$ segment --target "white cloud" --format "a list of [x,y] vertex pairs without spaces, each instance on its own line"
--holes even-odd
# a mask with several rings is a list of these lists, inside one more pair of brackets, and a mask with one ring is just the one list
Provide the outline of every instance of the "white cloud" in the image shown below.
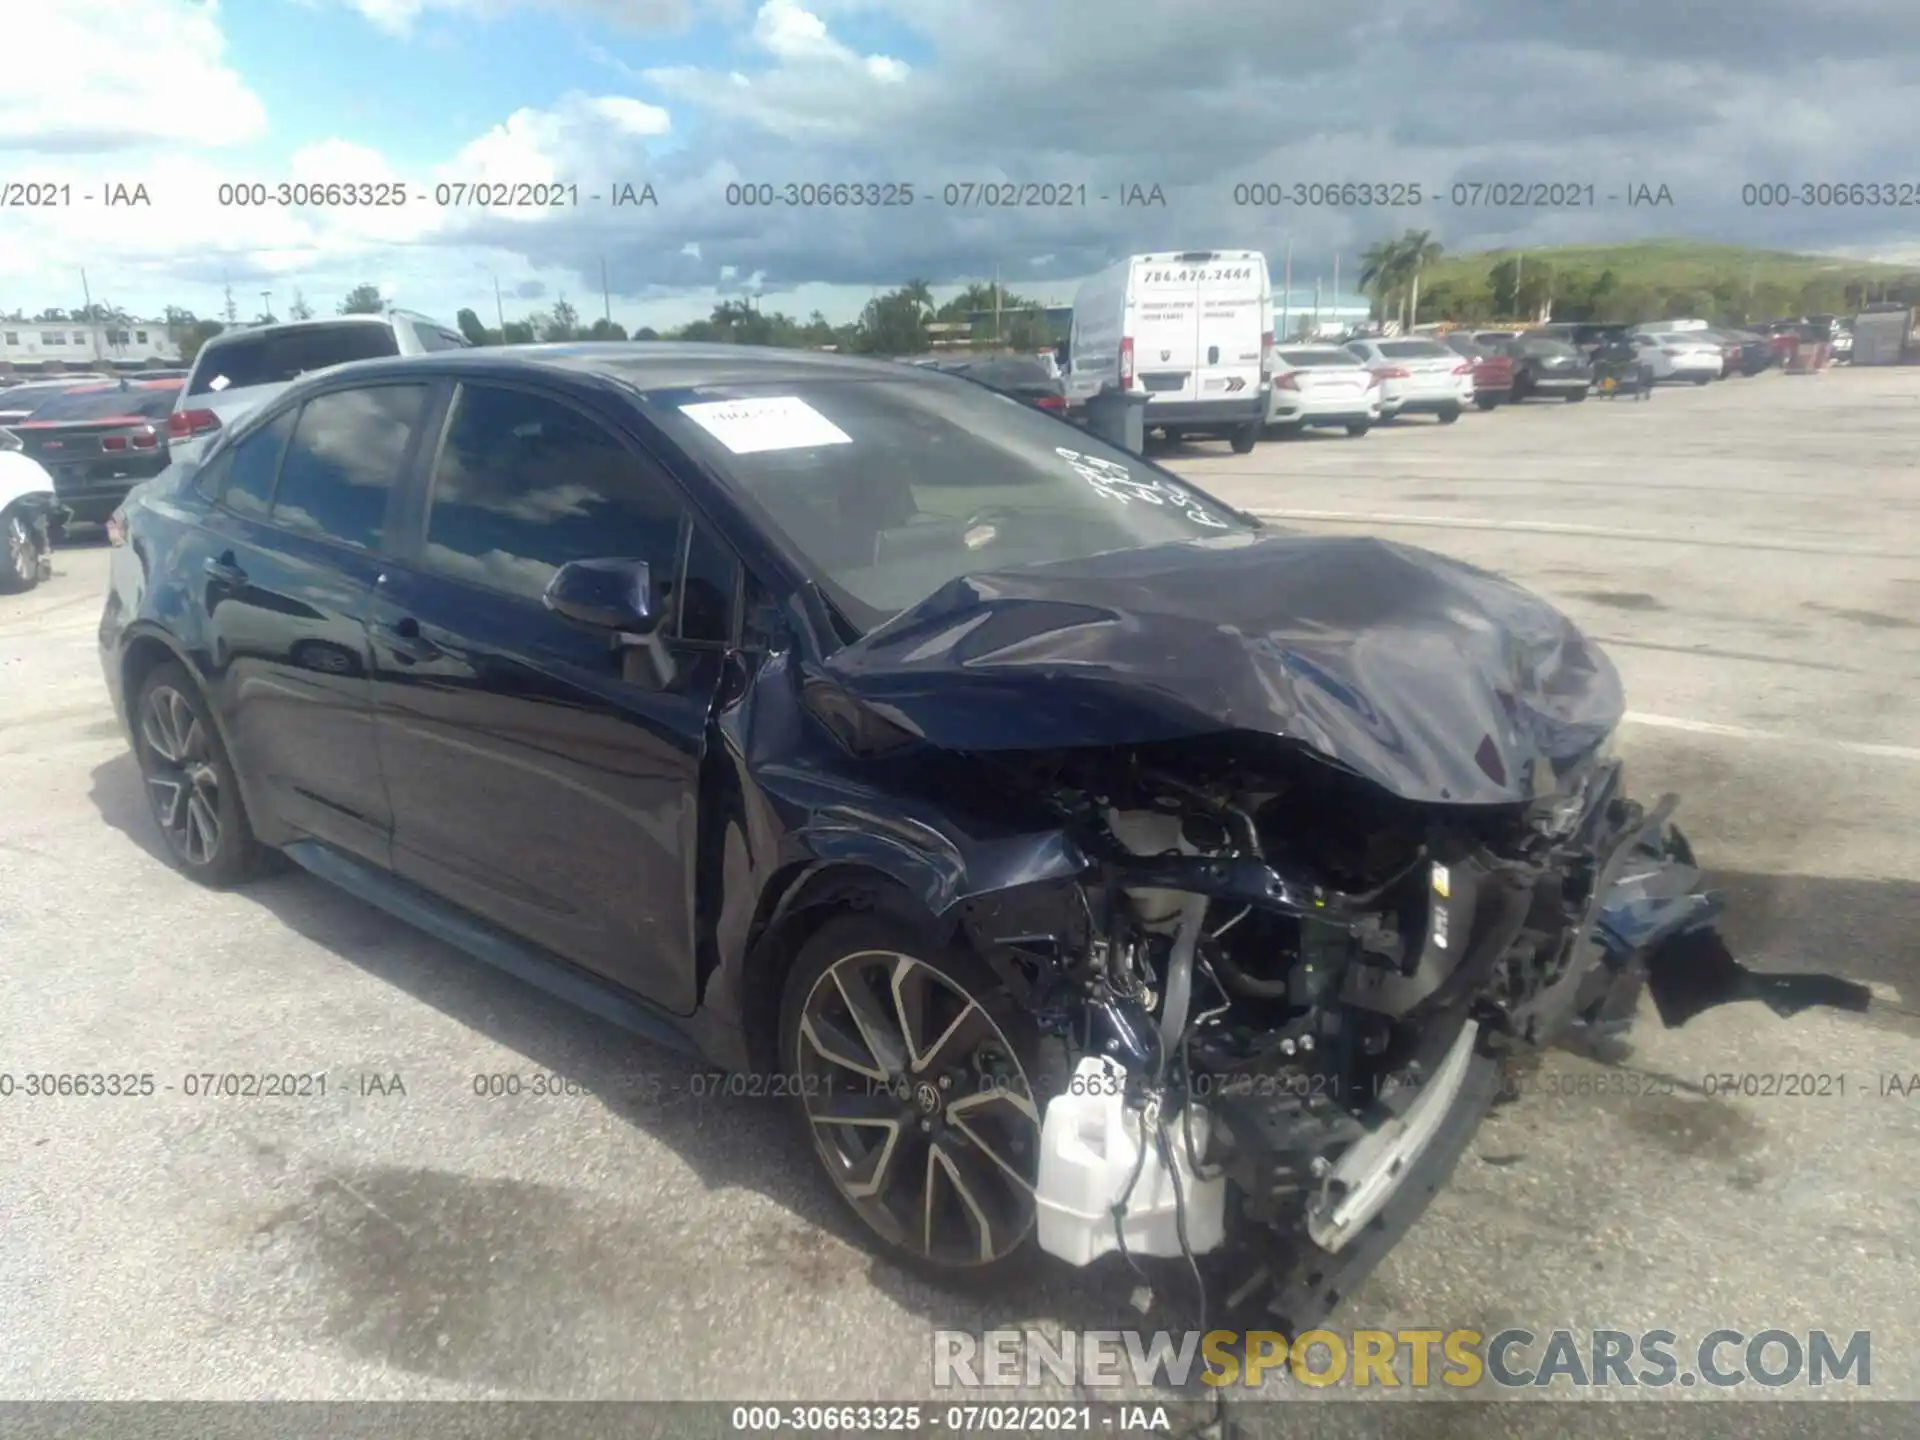
[[[343,0],[346,5],[381,30],[396,37],[408,36],[422,18],[434,14],[492,19],[519,9],[582,15],[634,30],[674,29],[685,25],[692,16],[689,0]],[[716,0],[721,9],[730,12],[737,7],[738,0]]]
[[839,60],[850,58],[852,52],[829,36],[826,25],[819,17],[790,0],[766,0],[757,14],[753,32],[754,40],[773,55],[784,60],[824,59]]
[[574,91],[550,109],[522,108],[466,146],[438,172],[441,179],[451,180],[550,183],[580,180],[605,174],[603,143],[608,139],[652,138],[668,134],[672,126],[669,111],[631,98],[607,96],[593,97]]
[[268,127],[265,106],[227,62],[215,4],[176,0],[46,0],[29,5],[9,4],[0,15],[6,38],[6,78],[0,86],[0,150],[35,151],[46,154],[93,154],[167,142],[217,147],[255,139]]

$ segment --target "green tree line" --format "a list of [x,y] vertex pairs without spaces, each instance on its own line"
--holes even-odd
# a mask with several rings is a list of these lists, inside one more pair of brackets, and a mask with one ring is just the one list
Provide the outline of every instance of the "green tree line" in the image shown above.
[[[550,307],[489,327],[474,308],[461,308],[454,317],[458,330],[474,346],[570,341],[675,340],[837,350],[874,355],[922,354],[932,347],[935,325],[959,323],[998,310],[999,334],[969,335],[972,344],[1037,351],[1052,343],[1042,303],[990,284],[973,284],[945,304],[935,305],[929,283],[916,279],[869,301],[856,321],[834,325],[818,310],[803,320],[779,311],[769,311],[748,300],[725,300],[714,306],[709,316],[663,332],[645,326],[631,330],[606,317],[584,321],[577,308],[562,295]],[[186,308],[167,307],[165,325],[187,361],[229,322],[198,316]],[[353,286],[335,308],[342,315],[384,313],[390,303],[372,283]],[[309,319],[313,312],[297,293],[288,318]],[[263,313],[252,323],[273,322],[277,317]]]
[[1877,301],[1920,306],[1920,272],[1888,265],[1855,263],[1704,242],[1669,240],[1617,246],[1581,246],[1449,257],[1427,231],[1408,230],[1399,238],[1380,241],[1363,255],[1360,282],[1377,316],[1410,324],[1446,320],[1471,324],[1499,320],[1530,320],[1548,313],[1557,321],[1630,322],[1697,316],[1735,324],[1819,313],[1852,314]]

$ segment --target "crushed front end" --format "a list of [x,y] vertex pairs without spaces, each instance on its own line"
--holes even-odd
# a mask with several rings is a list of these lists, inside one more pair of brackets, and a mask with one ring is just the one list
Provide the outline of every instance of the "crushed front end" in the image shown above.
[[[1316,1323],[1379,1262],[1445,1181],[1499,1092],[1505,1058],[1569,1035],[1624,1030],[1649,984],[1669,1024],[1712,1004],[1760,993],[1712,930],[1719,908],[1671,821],[1672,797],[1647,808],[1625,794],[1622,766],[1601,748],[1571,770],[1542,766],[1527,803],[1468,807],[1410,802],[1264,736],[1227,735],[1155,746],[1026,757],[1007,778],[1044,796],[1094,865],[1081,887],[1079,921],[1069,932],[992,937],[1031,974],[1041,1021],[1063,1048],[1071,1078],[1047,1106],[1036,1198],[1042,1247],[1081,1265],[1116,1249],[1135,1259],[1220,1253],[1232,1284],[1220,1298],[1293,1329]],[[1837,999],[1831,992],[1774,1001],[1783,1010]]]

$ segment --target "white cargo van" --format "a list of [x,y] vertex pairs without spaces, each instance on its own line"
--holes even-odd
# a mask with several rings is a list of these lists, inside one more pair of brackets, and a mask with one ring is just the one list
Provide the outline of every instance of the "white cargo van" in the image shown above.
[[1169,440],[1202,435],[1231,439],[1235,452],[1246,453],[1257,443],[1266,417],[1273,351],[1271,287],[1264,253],[1248,250],[1137,254],[1084,281],[1075,297],[1067,388],[1069,404],[1077,409],[1106,390],[1119,389],[1148,395],[1144,426],[1162,431]]

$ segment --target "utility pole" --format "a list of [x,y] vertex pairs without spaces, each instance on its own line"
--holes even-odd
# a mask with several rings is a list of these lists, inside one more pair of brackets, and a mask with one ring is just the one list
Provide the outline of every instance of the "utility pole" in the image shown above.
[[1000,345],[1002,332],[1001,321],[1001,312],[1002,300],[999,265],[996,261],[993,277],[994,307],[994,342],[996,346]]
[[496,301],[496,316],[502,335],[503,344],[505,340],[504,332],[505,328],[504,314],[500,286],[496,273],[493,277],[493,285]]
[[271,302],[272,291],[268,290],[264,290],[260,292],[263,302],[263,316],[271,317],[273,313]]
[[225,301],[224,310],[226,320],[229,325],[237,323],[237,307],[230,282],[224,275],[223,277]]
[[607,268],[605,259],[603,255],[600,260],[600,265],[603,299],[603,318],[611,325],[610,300],[610,295],[608,287]]
[[1292,286],[1292,257],[1293,243],[1290,234],[1286,242],[1283,272],[1283,290],[1282,323],[1280,330],[1283,341],[1290,341],[1292,337],[1290,313]]
[[83,288],[84,311],[88,322],[95,362],[101,361],[100,332],[93,311],[88,282],[84,268],[80,271]]

